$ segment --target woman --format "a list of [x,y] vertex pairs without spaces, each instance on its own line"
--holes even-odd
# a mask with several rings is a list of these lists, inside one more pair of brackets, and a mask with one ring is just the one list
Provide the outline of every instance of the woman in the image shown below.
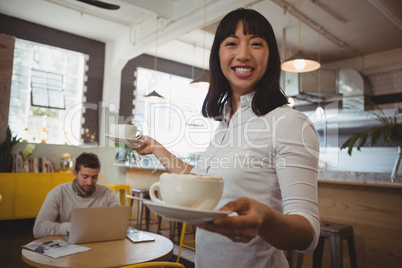
[[161,162],[169,172],[182,173],[205,173],[220,176],[224,179],[225,186],[222,198],[218,206],[223,210],[236,212],[237,216],[219,218],[210,223],[198,226],[196,237],[196,266],[201,268],[208,267],[289,267],[282,250],[299,250],[303,252],[310,252],[316,247],[319,235],[319,222],[317,198],[317,168],[318,160],[311,154],[319,150],[317,134],[310,121],[302,114],[287,106],[287,100],[279,86],[280,72],[280,58],[272,26],[260,13],[249,9],[238,9],[227,14],[219,24],[211,50],[210,61],[211,84],[202,109],[203,115],[221,121],[203,157],[200,165],[193,167],[179,160],[153,139],[144,136],[145,145],[137,149],[141,154],[153,153]]

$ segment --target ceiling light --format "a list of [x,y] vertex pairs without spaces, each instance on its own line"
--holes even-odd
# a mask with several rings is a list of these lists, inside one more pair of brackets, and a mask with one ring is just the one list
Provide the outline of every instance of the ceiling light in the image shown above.
[[320,67],[320,63],[311,59],[304,54],[300,49],[295,55],[289,58],[284,62],[281,65],[281,69],[285,71],[292,72],[296,72],[300,73],[304,72],[308,72],[316,70]]
[[154,90],[152,92],[144,96],[144,100],[152,102],[156,102],[160,101],[165,100],[165,98],[159,94]]
[[301,49],[301,10],[300,12],[301,6],[301,0],[298,1],[299,9],[299,19],[298,17],[299,23],[299,34],[298,47],[298,51],[296,54],[289,58],[281,64],[281,69],[288,72],[294,72],[299,73],[308,72],[316,70],[320,67],[320,63],[311,59],[304,54]]
[[[206,75],[204,68],[203,68],[201,76],[200,76],[191,82],[190,81],[190,86],[198,88],[208,89],[209,87],[209,83],[210,83],[208,75]],[[205,67],[205,38],[206,34],[205,30],[206,26],[206,8],[207,2],[208,1],[204,0],[204,19],[203,32],[204,30],[203,37],[203,64]]]
[[206,89],[208,89],[210,84],[209,82],[209,78],[205,71],[203,69],[202,71],[202,75],[197,78],[190,83],[190,86],[197,88]]
[[[164,101],[165,99],[164,97],[159,94],[154,90],[152,92],[144,96],[144,100],[152,102],[157,102]],[[157,71],[157,55],[158,37],[158,31],[159,21],[159,17],[157,17],[156,22],[156,27],[155,44],[155,48],[154,67],[154,71]]]

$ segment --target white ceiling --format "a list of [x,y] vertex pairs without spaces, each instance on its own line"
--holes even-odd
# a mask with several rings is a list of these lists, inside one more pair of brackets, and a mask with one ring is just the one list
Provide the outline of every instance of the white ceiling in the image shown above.
[[[130,59],[143,53],[149,54],[195,66],[207,68],[209,50],[217,24],[226,13],[238,7],[250,7],[262,13],[272,23],[283,58],[289,57],[298,50],[298,0],[206,0],[206,8],[203,0],[104,0],[104,2],[120,5],[119,10],[107,10],[73,0],[0,0],[0,13],[107,43],[107,52],[112,56],[114,66],[121,68]],[[402,47],[402,0],[301,0],[301,46],[304,53],[325,63],[337,61]],[[156,49],[155,43],[156,39],[158,44]]]

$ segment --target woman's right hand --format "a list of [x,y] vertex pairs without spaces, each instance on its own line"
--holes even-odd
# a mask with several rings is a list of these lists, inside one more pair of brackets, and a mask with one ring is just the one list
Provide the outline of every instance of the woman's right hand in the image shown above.
[[163,165],[167,172],[174,173],[189,173],[193,166],[186,163],[181,160],[168,151],[165,147],[154,139],[148,136],[142,136],[140,140],[136,143],[133,143],[127,146],[136,151],[141,155],[153,154],[160,162]]
[[142,155],[153,154],[155,150],[155,148],[162,147],[162,145],[154,139],[148,136],[142,136],[140,140],[138,142],[128,145],[128,147]]

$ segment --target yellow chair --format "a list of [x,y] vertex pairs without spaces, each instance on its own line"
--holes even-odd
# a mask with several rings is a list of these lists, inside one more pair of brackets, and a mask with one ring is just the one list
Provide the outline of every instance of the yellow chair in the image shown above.
[[[130,195],[130,186],[125,184],[108,184],[108,187],[112,189],[115,193],[119,195],[120,202],[122,206],[130,206],[131,202],[131,200],[130,199],[126,197],[126,195]],[[131,228],[135,229],[134,225],[134,222],[132,212],[131,212],[129,221]]]
[[139,268],[148,267],[157,268],[170,267],[185,268],[185,266],[184,265],[180,263],[164,262],[151,262],[147,263],[143,263],[126,266],[120,267],[123,268]]
[[126,184],[108,184],[108,187],[112,189],[115,193],[119,195],[121,205],[124,206],[128,206],[130,205],[130,201],[129,198],[126,197],[126,195],[131,195],[130,190],[130,186]]
[[180,236],[179,249],[176,262],[178,263],[180,259],[182,247],[185,247],[194,251],[195,251],[195,247],[190,245],[195,243],[195,240],[188,240],[184,241],[184,240],[186,233],[186,229],[187,225],[186,222],[183,222],[182,225],[181,235]]
[[104,185],[106,185],[104,176],[100,174],[99,173],[98,178],[101,178],[102,180],[103,181],[99,184]]

